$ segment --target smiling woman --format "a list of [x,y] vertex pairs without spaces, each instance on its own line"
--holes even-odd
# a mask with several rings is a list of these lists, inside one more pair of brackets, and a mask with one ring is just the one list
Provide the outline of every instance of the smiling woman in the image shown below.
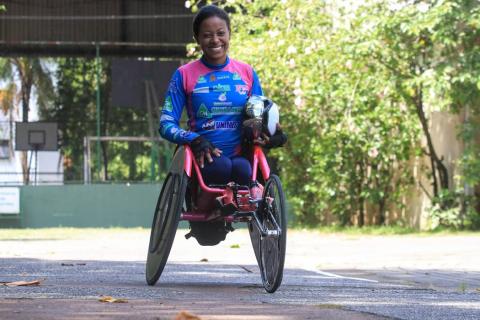
[[201,11],[197,16],[194,22],[194,36],[204,55],[205,60],[210,64],[219,65],[225,63],[229,46],[230,34],[230,21],[228,16],[224,11],[212,6]]
[[[252,95],[262,95],[262,90],[257,76],[253,68],[245,63],[229,58],[228,53],[231,29],[229,16],[225,11],[213,5],[201,7],[193,22],[193,34],[203,54],[200,59],[187,64],[176,70],[170,82],[160,120],[160,135],[173,143],[190,145],[200,166],[204,180],[208,184],[225,184],[232,181],[242,185],[249,185],[252,172],[250,162],[241,153],[243,110],[247,100]],[[187,110],[189,131],[180,128],[179,122],[184,106]]]

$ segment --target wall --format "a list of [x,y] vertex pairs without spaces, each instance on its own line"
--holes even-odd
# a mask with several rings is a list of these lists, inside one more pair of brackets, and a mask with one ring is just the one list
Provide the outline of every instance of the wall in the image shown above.
[[20,214],[16,217],[4,215],[0,215],[0,227],[15,227],[30,228],[63,226],[80,227],[113,227],[117,226],[128,227],[150,227],[157,199],[161,188],[161,184],[111,185],[92,185],[37,186],[22,186],[20,192]]

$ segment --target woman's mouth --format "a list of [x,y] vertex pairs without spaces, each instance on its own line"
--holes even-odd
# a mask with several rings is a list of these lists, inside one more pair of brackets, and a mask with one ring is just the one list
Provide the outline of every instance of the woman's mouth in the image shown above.
[[217,46],[213,47],[209,47],[208,49],[210,49],[208,50],[214,53],[217,52],[222,52],[224,50],[224,46]]

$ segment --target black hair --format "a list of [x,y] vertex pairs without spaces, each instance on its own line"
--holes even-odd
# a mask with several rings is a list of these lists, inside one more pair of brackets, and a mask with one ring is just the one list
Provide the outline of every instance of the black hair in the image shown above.
[[229,32],[231,31],[230,26],[230,19],[226,11],[214,5],[208,5],[201,8],[198,12],[194,18],[193,23],[193,33],[196,40],[198,37],[200,26],[203,21],[211,17],[217,17],[225,21]]

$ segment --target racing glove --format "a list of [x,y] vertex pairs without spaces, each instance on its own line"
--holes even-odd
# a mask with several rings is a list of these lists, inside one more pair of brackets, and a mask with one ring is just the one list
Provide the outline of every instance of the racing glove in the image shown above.
[[268,141],[264,146],[265,148],[270,149],[280,147],[284,145],[287,141],[288,140],[287,135],[283,133],[282,129],[278,126],[276,131],[274,135],[270,137],[269,137]]
[[190,142],[190,145],[196,159],[203,159],[203,158],[206,154],[210,154],[214,152],[215,146],[201,135],[196,138]]

